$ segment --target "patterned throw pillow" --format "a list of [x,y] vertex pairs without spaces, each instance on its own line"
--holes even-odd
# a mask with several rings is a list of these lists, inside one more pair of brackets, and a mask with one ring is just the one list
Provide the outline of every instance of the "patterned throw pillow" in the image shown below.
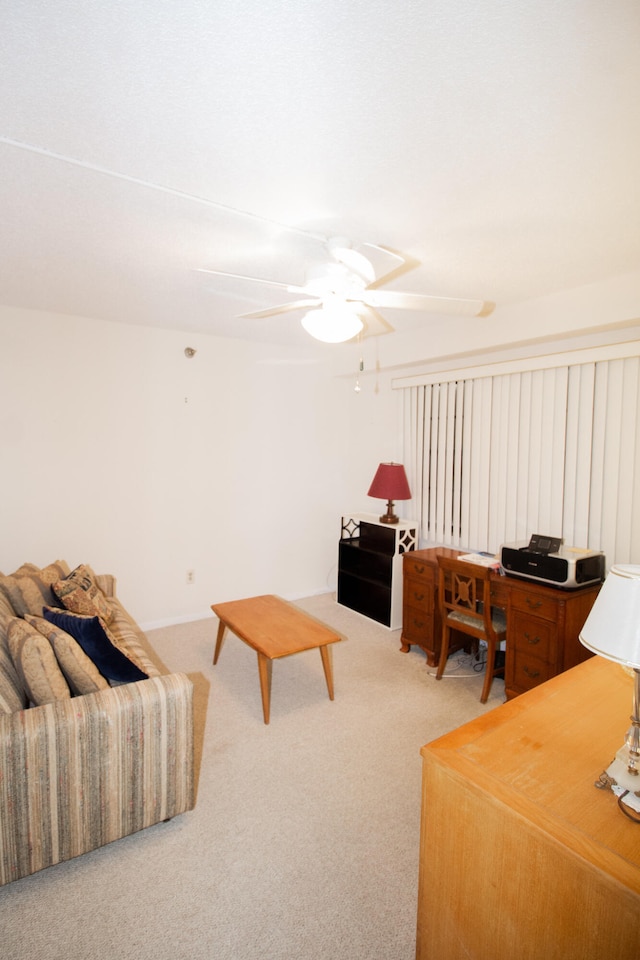
[[99,671],[91,659],[87,656],[74,638],[45,619],[27,614],[24,619],[50,642],[59,665],[74,695],[84,695],[108,688],[109,684]]
[[145,673],[150,677],[161,675],[156,663],[150,656],[144,644],[146,639],[144,635],[137,627],[121,605],[113,601],[113,619],[109,625],[109,634],[120,650]]
[[44,618],[75,638],[83,650],[96,666],[101,674],[110,681],[125,683],[148,678],[147,674],[129,659],[118,646],[105,624],[96,616],[85,616],[66,611],[44,607],[43,612]]
[[79,565],[66,578],[59,580],[52,585],[53,592],[66,609],[72,612],[89,616],[98,616],[108,625],[111,621],[113,614],[103,593],[98,586],[92,568],[86,565]]
[[8,644],[15,669],[31,702],[35,705],[39,705],[70,698],[70,691],[48,640],[23,619],[15,618],[9,623],[8,634]]
[[52,584],[69,575],[70,570],[67,563],[59,560],[40,569],[31,564],[25,564],[11,576],[0,576],[0,590],[9,602],[18,617],[23,617],[27,613],[40,615],[44,605],[56,605],[58,601],[52,590]]

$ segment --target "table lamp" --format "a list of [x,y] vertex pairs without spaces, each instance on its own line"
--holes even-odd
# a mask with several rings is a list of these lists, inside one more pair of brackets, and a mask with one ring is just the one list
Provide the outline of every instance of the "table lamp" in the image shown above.
[[632,793],[640,793],[640,565],[613,565],[599,593],[579,636],[583,645],[593,652],[634,670],[634,682],[631,724],[623,745],[606,771],[606,775],[620,787]]
[[379,518],[381,523],[394,524],[399,523],[399,518],[394,512],[393,500],[404,500],[411,499],[411,494],[403,465],[392,462],[388,463],[381,463],[378,467],[367,496],[388,500],[386,513]]

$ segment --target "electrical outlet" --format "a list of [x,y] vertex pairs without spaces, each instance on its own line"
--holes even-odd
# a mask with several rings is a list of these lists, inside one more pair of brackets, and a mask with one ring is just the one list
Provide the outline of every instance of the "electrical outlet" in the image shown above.
[[191,569],[186,571],[186,583],[189,584],[194,584],[195,582],[195,570]]

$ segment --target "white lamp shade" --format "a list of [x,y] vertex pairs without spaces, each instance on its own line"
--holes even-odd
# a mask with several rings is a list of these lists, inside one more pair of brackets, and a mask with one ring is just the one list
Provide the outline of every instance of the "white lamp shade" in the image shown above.
[[331,343],[344,342],[351,339],[361,332],[364,325],[362,320],[348,304],[343,302],[334,304],[325,304],[320,308],[310,311],[302,317],[301,323],[305,330],[314,338],[321,341]]
[[611,569],[601,589],[581,632],[579,638],[583,645],[595,653],[609,659],[634,668],[640,668],[640,565],[615,565]]

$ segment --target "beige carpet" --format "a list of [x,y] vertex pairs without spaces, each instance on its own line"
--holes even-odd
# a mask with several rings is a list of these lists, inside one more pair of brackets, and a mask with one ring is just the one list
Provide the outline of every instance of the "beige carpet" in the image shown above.
[[399,631],[391,632],[339,605],[330,594],[304,600],[298,605],[340,632],[345,639],[333,648],[335,701],[329,701],[318,651],[310,651],[274,663],[270,726],[263,724],[255,653],[229,633],[216,668],[211,663],[217,623],[214,618],[150,632],[150,640],[169,669],[189,672],[196,683],[200,765],[195,811],[0,889],[0,952],[4,960],[87,960],[97,958],[210,960],[410,960],[414,957],[420,809],[421,745],[504,701],[504,683],[496,679],[488,705],[478,703],[483,679],[463,657],[452,658],[448,677],[436,683],[421,651],[400,654]]

